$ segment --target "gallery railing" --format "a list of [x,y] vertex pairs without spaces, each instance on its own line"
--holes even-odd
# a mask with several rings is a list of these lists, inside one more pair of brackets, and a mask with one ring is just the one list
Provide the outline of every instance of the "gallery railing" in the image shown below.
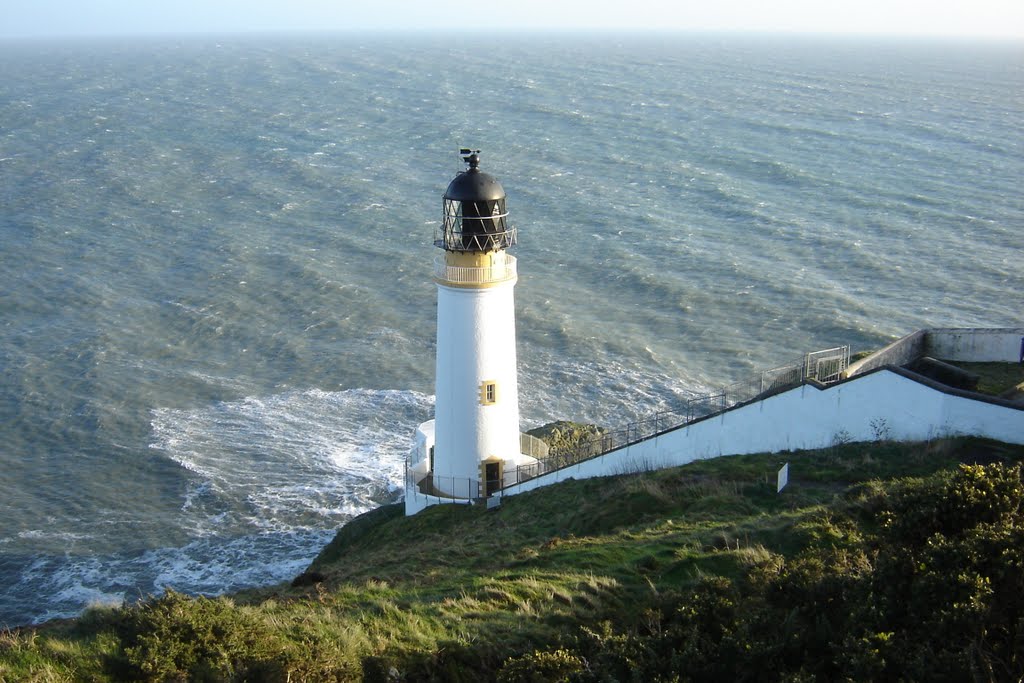
[[506,255],[502,259],[493,265],[484,267],[454,266],[446,263],[444,255],[435,259],[433,272],[435,280],[458,285],[478,285],[502,282],[516,278],[517,274],[517,261],[514,256]]

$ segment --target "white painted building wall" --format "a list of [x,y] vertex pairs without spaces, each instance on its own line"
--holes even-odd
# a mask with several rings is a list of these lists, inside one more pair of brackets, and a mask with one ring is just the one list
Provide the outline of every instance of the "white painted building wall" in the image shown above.
[[823,448],[845,441],[872,441],[880,438],[913,441],[953,435],[974,435],[1024,445],[1024,410],[944,392],[889,369],[882,369],[825,388],[807,384],[557,471],[505,489],[502,495],[512,495],[571,478],[578,479],[673,467],[700,459],[730,455]]
[[[514,300],[515,277],[483,287],[455,287],[438,284],[434,475],[436,487],[446,493],[476,498],[476,492],[450,490],[446,482],[463,481],[479,481],[481,461],[492,456],[514,462],[520,461],[519,420]],[[481,404],[480,387],[484,381],[497,383],[497,402],[491,405]]]
[[1024,341],[1024,328],[968,329],[955,329],[931,329],[927,331],[926,351],[929,356],[943,360],[974,362],[1019,362],[1022,345]]

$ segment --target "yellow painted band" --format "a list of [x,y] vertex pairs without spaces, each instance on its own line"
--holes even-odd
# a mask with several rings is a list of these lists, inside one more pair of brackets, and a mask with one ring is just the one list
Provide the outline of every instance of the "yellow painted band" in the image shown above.
[[483,283],[462,283],[452,282],[439,278],[433,278],[435,283],[448,287],[458,289],[484,289],[491,288],[517,282],[518,277],[511,278],[497,281],[491,281]]

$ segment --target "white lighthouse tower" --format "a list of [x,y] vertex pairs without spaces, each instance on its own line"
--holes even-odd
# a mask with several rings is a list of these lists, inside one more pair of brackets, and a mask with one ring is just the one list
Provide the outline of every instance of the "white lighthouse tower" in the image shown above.
[[436,418],[420,425],[408,470],[406,504],[409,515],[431,503],[462,502],[491,496],[520,477],[519,467],[537,462],[532,456],[522,454],[519,418],[514,300],[513,293],[517,278],[517,261],[505,250],[517,243],[516,229],[508,224],[505,192],[496,178],[480,170],[479,151],[463,149],[462,156],[469,168],[452,179],[443,196],[443,222],[433,244],[444,251],[434,262],[434,279],[437,285]]

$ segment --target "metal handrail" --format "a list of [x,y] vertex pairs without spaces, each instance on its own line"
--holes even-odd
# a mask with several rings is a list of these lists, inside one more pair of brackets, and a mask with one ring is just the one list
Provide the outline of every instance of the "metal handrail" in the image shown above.
[[[520,450],[525,454],[527,445],[536,462],[515,468],[515,483],[524,482],[542,474],[546,474],[639,442],[698,420],[718,414],[738,404],[755,399],[763,394],[796,386],[811,376],[808,359],[822,353],[837,352],[825,358],[836,358],[841,367],[849,363],[849,346],[806,354],[801,359],[779,367],[757,373],[748,380],[734,383],[718,393],[693,396],[677,409],[659,411],[616,430],[604,432],[598,436],[565,449],[548,448],[544,453],[531,442],[540,440],[525,434],[520,435]],[[454,492],[456,482],[464,482],[466,488],[467,498],[480,498],[484,494],[479,480],[447,477],[435,477],[432,471],[421,477],[412,476],[407,457],[406,464],[406,495],[424,495],[451,499],[452,495],[442,493],[434,487],[434,481],[441,480],[450,483]],[[837,382],[842,372],[834,377],[814,378],[825,383]],[[767,373],[778,373],[766,388],[765,379]],[[514,269],[514,257],[508,257],[511,261]],[[506,476],[513,471],[507,469]]]
[[444,214],[446,218],[453,221],[466,219],[471,220],[487,220],[505,218],[509,215],[508,210],[502,213],[498,213],[475,216],[471,216],[465,217],[461,212],[461,204],[450,200],[449,199],[450,207],[446,204]]
[[[849,347],[845,346],[806,354],[802,358],[789,364],[759,373],[751,380],[734,383],[718,393],[699,395],[686,400],[685,404],[676,409],[659,411],[646,418],[628,423],[625,427],[603,433],[599,436],[579,443],[568,449],[552,449],[548,457],[535,464],[520,466],[517,473],[517,481],[525,481],[541,474],[563,468],[639,442],[698,420],[723,412],[731,407],[754,399],[768,391],[775,391],[796,386],[806,379],[811,378],[827,383],[838,381],[838,375],[827,378],[812,377],[807,364],[807,359],[818,354],[828,352],[838,352],[838,357],[848,363]],[[795,370],[794,379],[785,382],[775,381],[768,387],[764,386],[764,373],[777,372],[784,377]]]
[[542,440],[526,433],[520,433],[520,453],[538,459],[542,459],[548,457],[550,450],[549,445]]
[[[420,477],[410,475],[407,468],[406,485],[406,495],[411,495],[415,498],[421,496],[448,499],[473,499],[480,498],[482,489],[480,480],[463,477],[438,476],[431,471]],[[452,492],[446,494],[446,490]]]
[[455,266],[447,264],[444,256],[437,257],[434,262],[434,278],[440,281],[457,284],[482,284],[495,283],[513,279],[517,277],[517,258],[506,254],[503,263],[480,267],[468,266]]

